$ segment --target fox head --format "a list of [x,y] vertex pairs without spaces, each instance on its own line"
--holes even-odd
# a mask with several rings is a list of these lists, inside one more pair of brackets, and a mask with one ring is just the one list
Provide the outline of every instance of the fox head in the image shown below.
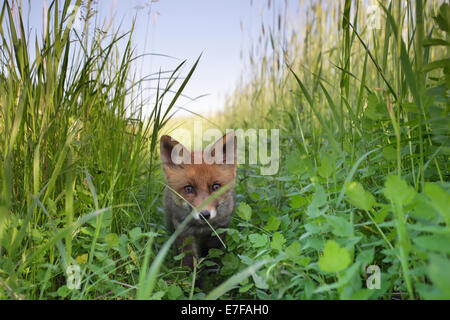
[[[169,187],[178,193],[174,200],[177,201],[177,205],[186,208],[196,208],[206,200],[210,195],[218,190],[223,186],[230,184],[234,184],[236,174],[237,144],[234,132],[230,132],[218,140],[208,149],[201,151],[190,151],[177,141],[169,136],[165,135],[161,137],[160,144],[160,152],[162,164]],[[220,215],[220,207],[225,197],[230,195],[228,190],[225,193],[216,198],[202,209],[199,214],[196,209],[193,217],[197,220],[207,219],[212,220],[218,215]]]

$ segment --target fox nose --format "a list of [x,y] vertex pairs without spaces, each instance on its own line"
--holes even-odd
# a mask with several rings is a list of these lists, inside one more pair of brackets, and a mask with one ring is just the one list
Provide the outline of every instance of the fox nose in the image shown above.
[[202,216],[206,219],[209,219],[211,215],[210,212],[205,210],[206,211],[201,211],[200,214]]

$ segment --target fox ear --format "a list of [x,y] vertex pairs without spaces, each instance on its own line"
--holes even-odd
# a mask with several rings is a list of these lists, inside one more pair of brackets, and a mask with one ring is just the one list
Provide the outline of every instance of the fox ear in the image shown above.
[[236,166],[237,162],[237,138],[232,130],[215,142],[209,150],[211,157],[215,158],[217,153],[218,160],[216,158],[216,163],[226,164],[230,164]]
[[[180,143],[178,141],[167,135],[163,135],[160,140],[160,155],[163,167],[170,166],[174,166],[179,165],[183,163],[190,163],[190,152]],[[181,149],[181,155],[179,154]]]

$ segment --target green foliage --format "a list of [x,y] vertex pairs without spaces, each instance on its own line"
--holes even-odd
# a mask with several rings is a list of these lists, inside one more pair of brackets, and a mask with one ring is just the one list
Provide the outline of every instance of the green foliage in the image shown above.
[[411,187],[407,185],[406,181],[399,177],[391,175],[387,177],[385,185],[383,192],[384,196],[394,204],[405,205],[409,204],[413,199],[415,195],[415,190]]
[[350,255],[348,251],[344,248],[339,247],[339,246],[334,240],[329,240],[326,244],[323,252],[323,256],[319,257],[318,264],[321,270],[326,272],[335,273],[343,270],[348,267],[351,262]]
[[252,210],[250,206],[247,204],[243,202],[242,202],[237,206],[236,211],[237,215],[243,219],[247,221],[250,220],[252,214]]
[[[149,241],[167,232],[155,201],[161,194],[161,175],[155,152],[159,133],[170,117],[169,112],[189,80],[195,68],[195,63],[177,90],[182,63],[170,74],[165,88],[159,80],[155,105],[148,118],[143,117],[144,103],[141,98],[142,83],[147,79],[138,79],[134,51],[132,47],[133,30],[123,34],[109,28],[94,25],[92,1],[52,1],[47,9],[45,34],[28,37],[23,22],[26,13],[12,1],[3,1],[0,10],[0,222],[0,298],[15,299],[62,298],[66,299],[135,298],[142,257],[145,251],[151,256],[160,243]],[[82,7],[86,12],[83,33],[79,33],[68,24],[70,3]],[[80,266],[81,281],[77,290],[68,283],[68,266]],[[175,94],[163,109],[164,95],[170,91]],[[176,289],[171,289],[171,298],[177,295]]]
[[[244,128],[281,128],[280,170],[274,177],[258,176],[253,166],[242,166],[239,171],[241,181],[237,187],[238,200],[251,206],[252,215],[233,223],[228,238],[229,250],[240,258],[240,269],[263,260],[268,261],[253,279],[254,287],[243,281],[237,290],[228,292],[227,298],[274,299],[448,299],[449,266],[450,214],[448,143],[450,139],[448,91],[450,87],[448,54],[449,40],[448,19],[450,6],[442,1],[425,6],[420,0],[406,3],[392,2],[379,4],[383,15],[380,29],[370,29],[358,12],[365,12],[365,3],[346,0],[343,8],[336,3],[324,9],[321,3],[314,3],[304,29],[306,34],[300,41],[294,28],[292,33],[274,30],[270,35],[262,33],[260,43],[266,40],[273,44],[270,50],[262,49],[260,61],[250,56],[250,79],[239,87],[229,98],[227,109],[219,116],[225,127]],[[377,265],[381,272],[381,288],[372,290],[366,287],[368,265]],[[339,15],[332,19],[328,13],[340,8]],[[274,8],[282,23],[285,16]],[[328,23],[340,28],[325,28]],[[256,199],[251,195],[256,192],[261,196]],[[409,14],[416,16],[413,20],[407,18]]]
[[[172,72],[165,87],[158,82],[155,105],[148,120],[143,118],[139,94],[142,87],[133,70],[132,32],[123,36],[114,31],[78,35],[64,25],[70,1],[54,1],[48,9],[49,25],[43,41],[23,39],[22,12],[13,19],[8,0],[3,3],[0,16],[1,57],[0,88],[0,299],[393,299],[450,299],[450,258],[449,111],[448,91],[450,86],[448,4],[441,1],[425,6],[419,1],[382,3],[382,29],[369,30],[360,14],[365,10],[364,2],[346,1],[342,11],[337,2],[324,8],[320,1],[309,7],[303,39],[293,30],[268,25],[271,33],[262,31],[261,48],[261,60],[251,55],[247,81],[234,91],[223,114],[216,116],[224,128],[280,128],[280,170],[274,176],[260,176],[256,165],[238,166],[235,214],[228,229],[215,230],[216,234],[226,233],[226,248],[210,250],[207,257],[196,262],[194,273],[181,266],[184,255],[171,249],[177,233],[169,235],[161,208],[162,178],[156,151],[159,134],[170,118],[169,113],[197,67],[198,59],[177,89],[184,61]],[[77,264],[82,275],[79,289],[71,289],[66,267]],[[375,290],[367,287],[370,265],[381,270],[381,286]],[[193,287],[200,274],[206,286],[205,291]],[[175,92],[166,109],[162,108],[166,92]],[[284,26],[286,17],[280,12],[279,23]]]
[[424,187],[424,192],[427,197],[431,200],[430,203],[443,217],[448,227],[450,228],[450,197],[449,192],[447,192],[436,184],[434,183],[426,183]]
[[351,204],[357,208],[367,211],[371,210],[375,204],[375,200],[373,196],[369,192],[365,191],[363,187],[360,183],[356,182],[352,182],[347,184],[345,188],[346,195],[347,195]]

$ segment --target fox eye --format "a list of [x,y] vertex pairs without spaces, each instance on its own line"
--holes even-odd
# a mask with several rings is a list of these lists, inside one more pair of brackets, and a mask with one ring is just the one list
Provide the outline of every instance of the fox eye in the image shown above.
[[184,192],[187,193],[193,193],[194,189],[191,185],[188,185],[184,187]]
[[212,190],[215,191],[219,189],[220,188],[220,184],[219,184],[216,183],[212,185]]

